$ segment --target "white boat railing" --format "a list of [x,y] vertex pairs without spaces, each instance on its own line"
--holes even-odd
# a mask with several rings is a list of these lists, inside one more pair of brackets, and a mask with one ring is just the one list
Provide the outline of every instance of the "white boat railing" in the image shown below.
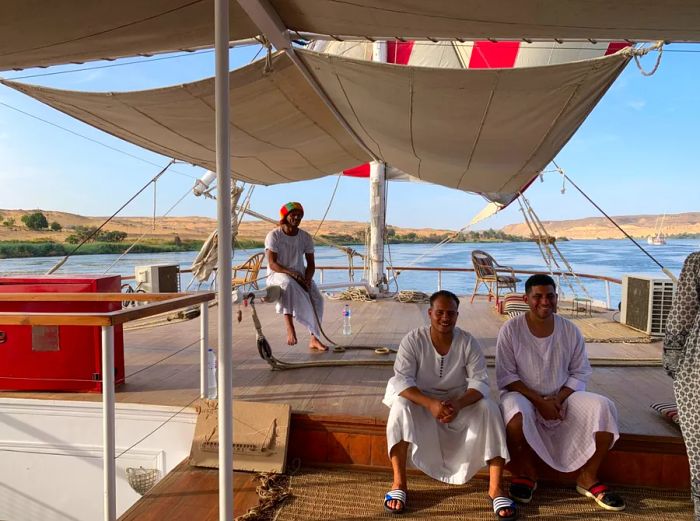
[[[387,280],[392,280],[399,276],[401,272],[435,272],[437,276],[437,291],[443,289],[443,273],[473,273],[475,268],[445,267],[427,267],[405,266],[393,266],[386,269]],[[606,299],[604,303],[607,308],[612,310],[611,293],[611,284],[622,285],[622,280],[617,278],[591,274],[581,273],[575,275],[581,279],[600,281],[604,283]],[[325,283],[325,271],[349,271],[349,266],[316,266],[316,270],[319,274],[320,285]],[[561,281],[563,277],[570,277],[571,273],[563,271],[554,271],[552,274],[557,278],[558,286],[562,287]],[[541,270],[528,270],[514,269],[515,274],[531,275],[545,272]]]
[[114,332],[114,327],[136,320],[197,305],[200,305],[200,328],[201,332],[200,345],[200,397],[205,397],[208,386],[206,357],[208,346],[208,302],[216,297],[211,291],[197,294],[175,293],[150,294],[138,293],[0,293],[0,302],[102,302],[143,301],[146,305],[108,312],[57,313],[45,312],[0,312],[0,325],[51,326],[101,326],[101,353],[103,429],[103,479],[104,521],[116,521],[115,397]]

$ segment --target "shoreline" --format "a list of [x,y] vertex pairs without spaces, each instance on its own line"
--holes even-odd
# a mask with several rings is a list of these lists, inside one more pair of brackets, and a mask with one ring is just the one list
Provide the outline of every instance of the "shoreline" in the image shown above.
[[[54,241],[40,240],[38,241],[0,241],[0,260],[11,259],[54,257],[69,255],[75,246],[71,244]],[[205,240],[188,240],[177,243],[170,241],[155,242],[151,241],[139,243],[132,247],[129,253],[177,253],[195,251],[199,251]],[[132,245],[127,241],[122,242],[91,242],[84,245],[72,255],[88,255],[121,254]],[[492,244],[533,242],[532,239],[515,237],[482,237],[477,240],[462,238],[451,241],[456,244]],[[433,245],[441,242],[445,238],[441,236],[414,237],[394,237],[387,239],[387,245],[402,244]],[[242,238],[236,240],[236,249],[264,249],[264,240]],[[341,246],[353,247],[364,245],[356,240],[343,240],[337,236],[330,236],[322,235],[325,239],[330,240]],[[582,240],[595,241],[624,240],[624,238],[569,239],[565,237],[561,237],[556,240],[562,242]],[[695,239],[700,238],[700,234],[679,234],[675,236],[666,236],[670,240]],[[645,238],[634,237],[636,240],[645,242]],[[324,246],[321,242],[316,246]]]

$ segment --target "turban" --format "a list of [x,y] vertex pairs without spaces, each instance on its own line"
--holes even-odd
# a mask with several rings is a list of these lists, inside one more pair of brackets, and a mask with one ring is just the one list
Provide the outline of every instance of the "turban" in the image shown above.
[[290,202],[283,205],[280,209],[280,220],[284,220],[289,213],[296,210],[304,213],[303,206],[298,202]]

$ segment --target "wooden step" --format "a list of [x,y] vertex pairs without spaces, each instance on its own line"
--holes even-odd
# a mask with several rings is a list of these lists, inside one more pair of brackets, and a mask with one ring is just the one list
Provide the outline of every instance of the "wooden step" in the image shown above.
[[[292,413],[288,461],[299,458],[302,465],[329,464],[382,468],[390,468],[385,431],[386,421],[372,418],[342,415],[315,415]],[[682,438],[666,436],[652,436],[621,433],[620,438],[608,455],[601,469],[600,477],[607,482],[622,485],[659,487],[673,489],[687,489],[690,479],[688,460]],[[546,480],[569,483],[575,481],[575,474],[564,474],[542,467],[540,476]]]

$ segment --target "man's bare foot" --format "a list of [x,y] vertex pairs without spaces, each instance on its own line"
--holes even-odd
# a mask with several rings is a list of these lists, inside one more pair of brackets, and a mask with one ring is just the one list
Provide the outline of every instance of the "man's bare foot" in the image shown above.
[[312,334],[310,340],[309,344],[309,348],[313,350],[324,351],[328,351],[328,347],[322,343],[321,344],[320,340],[313,335]]
[[298,342],[292,316],[284,314],[287,333],[287,344],[291,346],[296,345]]

